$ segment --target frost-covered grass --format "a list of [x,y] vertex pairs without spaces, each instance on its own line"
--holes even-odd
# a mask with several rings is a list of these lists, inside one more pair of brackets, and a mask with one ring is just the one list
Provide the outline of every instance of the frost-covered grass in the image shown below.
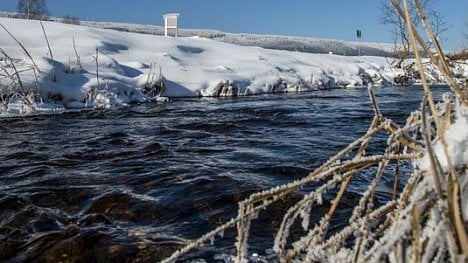
[[[264,191],[253,194],[239,203],[238,216],[199,238],[190,242],[163,262],[172,262],[180,256],[209,242],[216,243],[216,238],[223,239],[224,233],[234,227],[237,231],[235,262],[256,262],[266,256],[249,253],[250,230],[257,227],[255,219],[260,215],[269,214],[274,208],[273,204],[290,195],[303,195],[301,199],[288,208],[274,237],[273,249],[275,256],[269,255],[270,260],[281,262],[466,262],[467,256],[465,248],[467,244],[463,238],[468,220],[468,186],[467,173],[468,155],[466,154],[468,146],[468,106],[448,95],[443,103],[437,105],[437,117],[429,114],[426,110],[414,112],[407,120],[406,124],[400,127],[380,114],[377,102],[370,87],[370,95],[376,114],[366,134],[352,143],[307,176],[299,180]],[[331,224],[339,205],[346,194],[346,189],[354,176],[369,169],[374,171],[374,178],[353,209],[347,225],[339,228]],[[376,194],[384,176],[394,175],[393,198],[382,205],[377,203]],[[425,131],[426,127],[434,127],[436,118],[446,124],[445,136],[453,169],[449,170],[438,133],[431,130]],[[413,171],[401,192],[397,190],[396,185],[401,175],[394,168],[408,161],[413,164]],[[387,133],[387,147],[380,152],[372,155],[366,153],[368,148],[372,147],[373,137],[382,132]],[[434,149],[436,158],[440,161],[441,170],[435,175],[429,162],[431,149]],[[311,216],[325,208],[326,213],[319,221],[311,221]],[[304,192],[310,184],[320,185],[310,192]],[[337,193],[332,198],[325,200],[325,194]],[[299,226],[302,230],[302,236],[297,235]],[[451,178],[451,172],[455,172],[455,177]]]
[[[0,61],[1,114],[13,114],[37,110],[58,110],[68,108],[109,107],[151,100],[155,97],[200,96],[237,96],[270,92],[298,91],[332,87],[370,86],[370,97],[374,105],[375,117],[366,133],[305,178],[261,192],[253,194],[239,204],[239,211],[236,217],[177,251],[165,261],[171,262],[190,250],[201,246],[229,228],[237,228],[236,261],[245,262],[249,256],[248,245],[250,229],[254,227],[257,213],[266,213],[273,203],[293,193],[300,193],[303,198],[287,209],[275,236],[273,248],[279,262],[382,262],[427,262],[466,262],[468,251],[466,233],[468,188],[467,171],[468,114],[466,92],[466,62],[461,62],[450,69],[431,57],[432,64],[423,65],[418,58],[413,67],[419,70],[422,85],[427,90],[422,109],[409,116],[406,126],[400,127],[381,114],[371,86],[392,84],[395,77],[405,72],[391,67],[388,59],[380,57],[352,57],[273,50],[229,44],[201,37],[170,38],[46,22],[44,24],[54,57],[51,57],[39,23],[35,21],[0,19],[0,23],[10,30],[26,49],[2,30],[0,41],[3,55]],[[329,235],[330,224],[353,176],[370,167],[374,168],[375,176],[367,191],[363,192],[349,219],[349,224]],[[375,197],[378,186],[388,169],[399,165],[403,161],[413,162],[414,170],[401,193],[394,189],[393,198],[381,206],[376,206]],[[427,82],[449,81],[454,91],[443,104],[434,105]],[[373,138],[380,131],[388,134],[387,147],[374,155],[366,155]],[[312,222],[309,216],[317,205],[329,208],[321,220]],[[297,223],[304,229],[303,236],[294,237],[290,234]],[[322,185],[308,193],[298,191],[309,185],[318,182]],[[337,193],[332,200],[324,204],[323,196],[333,190]],[[460,88],[452,77],[457,77],[463,82]],[[395,171],[395,182],[400,175]]]
[[[467,236],[468,214],[467,200],[468,196],[468,98],[466,77],[460,86],[455,80],[453,72],[445,61],[440,61],[436,57],[444,57],[439,47],[436,56],[427,52],[432,64],[426,67],[416,53],[415,65],[418,69],[425,95],[421,103],[421,110],[411,114],[404,126],[400,127],[381,114],[372,86],[368,88],[375,115],[367,133],[353,142],[307,176],[299,180],[251,195],[239,203],[238,216],[198,239],[191,241],[163,262],[169,262],[215,238],[218,233],[223,233],[230,228],[236,228],[237,232],[235,244],[236,248],[235,262],[248,262],[252,257],[248,250],[249,236],[259,213],[269,213],[273,203],[293,194],[303,196],[300,200],[288,207],[275,234],[273,249],[275,256],[274,261],[285,262],[466,262],[468,258],[468,240]],[[337,229],[331,223],[353,177],[370,167],[374,168],[374,178],[353,209],[348,224]],[[440,72],[450,84],[453,92],[446,95],[444,103],[434,104],[426,72],[430,67]],[[394,174],[394,185],[392,198],[383,204],[376,204],[376,194],[383,177]],[[413,170],[402,191],[398,191],[396,186],[399,179],[399,170],[390,167],[399,167],[402,161],[410,161]],[[387,147],[372,155],[367,155],[367,149],[371,147],[375,135],[382,131],[387,133]],[[392,1],[409,25],[412,46],[416,48],[416,33],[412,29],[406,0],[404,13],[396,1]],[[325,207],[326,214],[319,220],[311,221],[311,215]],[[437,47],[437,41],[430,30],[430,26],[426,25],[429,37]],[[325,193],[335,193],[333,198],[324,203]],[[310,184],[319,185],[312,190],[305,191]],[[427,46],[421,40],[420,45],[428,52]],[[303,230],[298,236],[299,225]],[[253,262],[259,262],[256,254]]]

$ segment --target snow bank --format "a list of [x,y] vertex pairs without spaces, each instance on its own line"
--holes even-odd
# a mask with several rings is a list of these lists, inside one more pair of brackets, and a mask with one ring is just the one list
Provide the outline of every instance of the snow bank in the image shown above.
[[[39,70],[34,69],[32,62],[21,48],[4,30],[0,30],[0,47],[12,59],[0,58],[0,88],[3,95],[16,92],[17,96],[10,96],[2,101],[1,114],[20,114],[30,111],[36,111],[44,105],[48,105],[55,110],[70,108],[95,107],[110,107],[153,100],[154,96],[163,97],[227,96],[237,96],[273,92],[302,91],[334,87],[345,87],[364,86],[370,83],[377,85],[392,83],[395,76],[404,73],[400,70],[392,69],[388,59],[381,57],[347,57],[325,54],[315,54],[274,50],[236,45],[198,37],[175,38],[143,34],[130,33],[50,22],[43,22],[54,58],[50,58],[45,38],[39,22],[16,19],[0,18],[0,22],[21,42],[32,56]],[[12,66],[12,60],[16,66],[17,74]],[[18,75],[24,87],[20,87]]]

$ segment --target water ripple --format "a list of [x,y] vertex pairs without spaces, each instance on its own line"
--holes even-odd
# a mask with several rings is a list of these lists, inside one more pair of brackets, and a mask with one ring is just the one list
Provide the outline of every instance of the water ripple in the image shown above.
[[[0,119],[0,261],[23,262],[37,261],[104,262],[152,262],[160,260],[185,243],[187,239],[195,238],[230,219],[237,211],[237,203],[252,193],[304,177],[335,153],[366,131],[373,115],[365,89],[352,89],[225,99],[198,99],[174,100],[166,104],[135,105],[115,111],[101,110],[66,112],[62,114]],[[377,89],[383,113],[398,122],[404,122],[408,112],[418,107],[419,89]],[[251,248],[260,251],[271,246],[271,233],[278,227],[285,209],[296,202],[301,196],[293,194],[277,202],[268,213],[261,213],[256,221],[261,231],[253,230]],[[372,170],[360,174],[353,179],[343,207],[338,210],[332,229],[346,224],[350,208],[358,199],[360,191],[368,187]],[[211,262],[214,254],[231,253],[234,244],[222,241],[206,249],[205,259]],[[388,199],[393,186],[392,175],[385,175],[376,197],[380,200]],[[311,219],[320,217],[326,210],[326,205],[315,208]],[[385,138],[376,137],[376,145],[371,151],[380,151],[378,145],[386,145]],[[332,201],[331,196],[324,196],[324,203]],[[225,233],[231,237],[236,233]]]

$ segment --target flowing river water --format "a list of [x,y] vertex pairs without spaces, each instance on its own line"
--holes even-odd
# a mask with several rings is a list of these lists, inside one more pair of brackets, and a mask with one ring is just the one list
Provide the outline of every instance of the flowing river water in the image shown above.
[[[365,133],[373,117],[373,113],[366,89],[338,89],[297,94],[268,95],[223,99],[175,99],[167,103],[134,105],[120,109],[73,111],[59,114],[4,118],[0,120],[0,262],[155,262],[169,255],[188,239],[194,239],[232,218],[237,212],[237,202],[256,192],[303,177],[355,139]],[[422,94],[420,87],[377,88],[377,97],[384,115],[403,125],[410,112],[419,108]],[[253,230],[250,251],[266,255],[282,212],[290,203],[286,200],[278,203],[272,212],[261,215],[257,227],[261,230]],[[207,262],[217,262],[218,255],[234,253],[233,231],[223,237],[232,241],[218,241],[182,260],[202,258]],[[361,173],[351,184],[347,202],[354,203],[371,180]],[[391,195],[392,178],[384,178],[384,183],[379,189],[378,198],[385,199]],[[440,87],[435,90],[437,99],[448,89]],[[377,145],[385,147],[385,139],[377,140]]]

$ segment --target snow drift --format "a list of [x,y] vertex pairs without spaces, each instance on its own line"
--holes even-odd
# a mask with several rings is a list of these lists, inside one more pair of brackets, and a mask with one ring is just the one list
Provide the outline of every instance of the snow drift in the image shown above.
[[[6,27],[31,55],[30,59],[15,40],[4,29],[0,30],[0,45],[3,55],[0,59],[0,82],[2,101],[1,114],[16,114],[30,111],[61,110],[68,108],[101,107],[109,107],[152,100],[156,97],[237,96],[266,93],[313,90],[334,87],[347,87],[364,86],[369,84],[384,85],[393,83],[394,78],[404,71],[391,68],[389,58],[377,57],[347,57],[328,54],[314,54],[289,51],[274,50],[236,45],[199,37],[189,37],[175,38],[123,32],[43,21],[43,31],[40,22],[17,19],[0,18],[0,23]],[[47,39],[50,44],[51,55],[48,48]],[[18,96],[8,95],[17,92]]]

